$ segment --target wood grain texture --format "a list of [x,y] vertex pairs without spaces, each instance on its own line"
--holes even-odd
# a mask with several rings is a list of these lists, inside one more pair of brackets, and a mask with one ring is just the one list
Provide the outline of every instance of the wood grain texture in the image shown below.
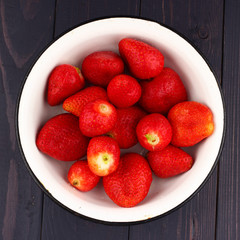
[[105,0],[90,0],[86,1],[82,0],[63,0],[61,1],[57,1],[56,10],[56,19],[55,32],[55,36],[57,36],[63,32],[74,26],[82,23],[83,22],[99,18],[114,16],[119,16],[123,15],[130,16],[138,16],[140,8],[140,0],[125,0],[121,1]]
[[128,226],[118,226],[104,225],[100,223],[95,223],[93,222],[74,215],[66,210],[59,206],[45,195],[44,202],[43,227],[42,232],[42,240],[51,240],[55,239],[60,240],[64,240],[68,239],[75,240],[92,240],[96,239],[101,240],[121,240],[128,239]]
[[[45,196],[44,198],[42,238],[47,240],[58,239],[68,239],[71,235],[71,240],[80,239],[88,240],[97,239],[104,239],[112,240],[110,239],[119,240],[128,239],[128,226],[109,226],[92,222],[79,217],[72,214],[56,205],[52,200]],[[133,1],[127,0],[119,1],[101,0],[79,1],[73,0],[69,1],[66,0],[62,1],[58,1],[56,6],[55,37],[72,27],[88,20],[112,15],[137,15],[139,11],[139,4],[138,0]]]
[[[220,82],[221,78],[222,36],[223,14],[223,0],[206,1],[208,0],[200,1],[161,1],[153,0],[150,5],[147,0],[142,0],[141,16],[146,17],[165,24],[175,29],[189,39],[207,58],[216,74]],[[216,169],[204,187],[193,199],[178,210],[167,216],[144,225],[130,226],[130,240],[162,239],[160,240],[169,239],[215,239],[215,222],[217,198],[217,184],[218,178],[217,169]]]
[[240,34],[239,30],[240,18],[239,11],[240,13],[240,2],[227,0],[225,4],[224,42],[223,67],[223,93],[225,97],[226,111],[227,128],[225,144],[220,162],[219,175],[218,209],[217,216],[217,240],[225,240],[240,239],[240,166],[239,162],[240,130],[240,113],[239,109],[240,97],[240,72],[239,68],[240,62]]
[[0,100],[0,107],[1,111],[0,118],[1,122],[0,127],[1,152],[0,171],[0,239],[6,240],[19,239],[40,239],[42,207],[42,193],[28,172],[24,164],[16,141],[15,128],[15,110],[18,94],[26,72],[32,62],[36,56],[52,37],[52,24],[54,5],[52,1],[6,1],[0,0],[0,79],[1,83]]
[[[0,240],[30,240],[34,239],[55,240],[76,239],[91,240],[98,239],[145,240],[166,239],[171,240],[198,239],[211,240],[236,240],[240,238],[239,218],[240,214],[239,205],[240,201],[239,184],[240,180],[239,151],[239,123],[240,117],[239,113],[240,75],[239,67],[240,61],[240,33],[238,28],[240,21],[240,2],[232,0],[193,1],[189,0],[125,0],[119,1],[107,0],[0,0],[0,136],[0,149],[1,153],[0,170]],[[74,215],[59,206],[45,195],[41,191],[28,172],[23,162],[16,140],[14,119],[17,96],[25,75],[35,59],[44,47],[55,38],[70,28],[89,20],[109,16],[140,16],[164,23],[186,36],[206,57],[215,72],[220,83],[223,78],[222,85],[227,111],[227,130],[225,144],[219,165],[201,191],[192,199],[181,208],[162,218],[143,224],[128,226],[109,226],[93,222]]]

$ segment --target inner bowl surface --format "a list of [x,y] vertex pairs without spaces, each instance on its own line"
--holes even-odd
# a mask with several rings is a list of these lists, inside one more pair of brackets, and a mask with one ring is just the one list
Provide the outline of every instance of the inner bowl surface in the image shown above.
[[[194,47],[173,31],[157,23],[141,19],[127,18],[110,18],[91,22],[76,28],[67,33],[57,40],[47,48],[33,66],[25,82],[21,93],[18,107],[17,124],[20,145],[27,165],[35,178],[45,192],[62,205],[75,213],[80,214],[93,219],[110,222],[118,222],[123,223],[136,222],[153,218],[164,214],[174,209],[192,196],[199,188],[206,179],[216,163],[221,147],[224,129],[224,109],[221,94],[214,75],[206,62]],[[154,178],[148,195],[140,204],[132,208],[120,208],[111,201],[105,193],[101,183],[93,190],[87,193],[83,193],[73,188],[67,181],[67,173],[72,162],[63,162],[55,160],[40,152],[35,145],[36,136],[38,131],[49,118],[63,112],[62,106],[50,107],[46,101],[46,91],[47,79],[53,68],[60,64],[68,63],[80,67],[84,57],[95,51],[108,50],[118,52],[118,42],[125,36],[142,40],[158,48],[165,57],[165,66],[172,67],[180,76],[187,90],[189,99],[205,104],[213,111],[215,126],[215,131],[211,136],[189,150],[194,158],[195,163],[190,171],[179,176],[167,179]],[[142,154],[146,152],[138,145],[127,151],[136,151]]]

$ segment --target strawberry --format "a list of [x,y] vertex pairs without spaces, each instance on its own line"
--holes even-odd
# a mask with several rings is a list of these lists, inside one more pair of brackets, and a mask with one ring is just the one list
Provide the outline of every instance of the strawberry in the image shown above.
[[214,129],[213,115],[211,111],[206,105],[193,101],[187,101],[185,102],[179,103],[174,106],[170,110],[168,114],[168,119],[172,126],[173,131],[172,144],[179,147],[187,147],[192,146],[203,140],[205,138],[209,136],[213,133]]
[[161,52],[157,49],[144,42],[137,40],[129,38],[123,38],[119,43],[119,50],[120,54],[125,62],[126,62],[129,69],[133,76],[140,79],[147,79],[155,77],[160,74],[163,68],[164,64],[164,57]]
[[137,135],[139,143],[145,148],[150,151],[157,151],[161,150],[167,146],[171,141],[172,137],[172,129],[170,124],[168,120],[162,115],[157,113],[153,113],[146,116],[141,119],[138,124],[136,130]]
[[125,149],[129,148],[133,146],[138,143],[136,132],[136,127],[141,118],[143,118],[146,114],[143,110],[138,107],[135,106],[124,109],[117,109],[117,121],[114,127],[111,131],[107,133],[107,135],[115,139],[118,143],[120,148]]
[[63,109],[79,117],[81,113],[84,106],[88,103],[95,100],[99,99],[108,100],[107,94],[106,90],[100,87],[96,86],[92,86],[86,88],[67,98],[63,103]]
[[181,149],[173,146],[172,145],[168,145],[167,147],[160,151],[148,152],[147,157],[147,158],[152,169],[155,174],[156,175],[161,178],[166,178],[174,176],[183,173],[187,171],[191,168],[193,164],[193,160],[191,156]]
[[82,70],[83,74],[90,83],[101,86],[106,87],[111,79],[115,76],[124,72],[124,64],[120,56],[117,54],[113,52],[109,51],[98,51],[100,52],[95,52],[87,56],[83,61],[82,66]]
[[147,111],[151,113],[156,113],[167,114],[170,108],[176,104],[187,100],[187,93],[185,88],[180,78],[176,72],[170,68],[164,68],[158,76],[151,81],[141,81],[142,91],[142,95],[139,104]]
[[122,207],[132,207],[136,205],[142,201],[147,195],[149,191],[152,181],[152,173],[148,163],[146,159],[140,155],[136,153],[128,153],[121,157],[118,169],[110,175],[103,177],[103,184],[105,192],[114,203]]
[[133,105],[140,99],[141,95],[141,87],[137,80],[130,76],[123,74],[114,77],[109,83],[107,89],[107,94],[109,98],[109,99],[116,107],[121,108],[125,108],[129,107]]
[[90,170],[88,165],[87,160],[80,160],[73,163],[68,172],[67,178],[71,185],[75,187],[77,189],[81,191],[86,192],[92,190],[98,183],[100,179],[100,177],[96,175]]
[[117,112],[114,106],[105,100],[99,99],[96,100],[91,102],[85,105],[79,118],[79,125],[82,132],[85,136],[92,137],[104,134],[111,130],[114,126],[117,120]]
[[60,104],[65,99],[71,95],[82,89],[84,87],[85,83],[84,79],[79,68],[67,64],[63,64],[58,66],[54,68],[49,77],[48,81],[48,85],[47,98],[49,105],[54,106]]
[[100,137],[95,137],[90,140],[87,151],[87,158],[89,167],[91,171],[95,174],[99,176],[106,176],[115,171],[117,168],[119,164],[120,154],[120,149],[116,141],[113,139],[109,137],[105,136],[98,136]]
[[82,134],[79,128],[78,122],[78,118],[71,114],[66,113],[64,114],[60,114],[52,118],[46,122],[39,132],[36,140],[36,144],[39,150],[55,159],[65,161],[73,161],[78,159],[82,157],[86,154],[88,145],[89,139]]

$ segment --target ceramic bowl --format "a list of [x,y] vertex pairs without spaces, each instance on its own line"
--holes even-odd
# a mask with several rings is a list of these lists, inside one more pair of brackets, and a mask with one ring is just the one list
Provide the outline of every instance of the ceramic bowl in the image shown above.
[[[20,93],[17,109],[17,117],[16,121],[18,138],[24,161],[32,176],[47,195],[62,206],[72,212],[81,216],[107,223],[137,223],[162,216],[176,209],[192,197],[208,179],[216,164],[221,151],[225,128],[224,107],[222,95],[213,72],[202,56],[189,42],[174,31],[163,25],[147,20],[132,18],[108,18],[87,23],[71,30],[59,38],[50,45],[46,49],[36,61],[28,73]],[[56,107],[50,107],[46,100],[46,89],[48,76],[55,66],[66,63],[81,67],[82,62],[85,56],[95,51],[106,50],[118,52],[118,42],[125,36],[142,40],[158,48],[165,57],[165,66],[172,67],[180,76],[187,90],[189,99],[206,104],[212,111],[214,115],[215,130],[212,135],[195,146],[189,149],[195,161],[191,170],[178,176],[167,179],[161,179],[153,176],[153,181],[148,195],[141,203],[132,208],[122,208],[114,204],[105,193],[101,181],[95,189],[87,193],[82,193],[71,186],[67,180],[67,173],[72,162],[62,162],[49,157],[38,150],[35,143],[37,133],[43,124],[51,117],[63,112],[61,105]],[[138,145],[126,151],[135,151],[143,154],[144,150]]]

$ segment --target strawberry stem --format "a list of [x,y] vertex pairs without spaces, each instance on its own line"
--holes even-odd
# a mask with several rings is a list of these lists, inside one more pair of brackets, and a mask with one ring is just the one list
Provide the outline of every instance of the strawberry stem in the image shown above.
[[109,109],[107,105],[103,104],[101,104],[100,107],[101,112],[106,113],[104,112],[108,112],[108,108]]
[[112,132],[108,132],[107,134],[106,132],[106,136],[113,138],[114,138],[114,134]]
[[78,179],[74,179],[72,183],[74,187],[75,186],[78,186],[79,184],[79,180]]
[[157,145],[159,142],[159,137],[155,134],[146,134],[145,136],[149,144],[153,145]]
[[79,68],[78,67],[74,67],[79,75],[81,79],[82,77],[83,79],[83,77]]
[[105,164],[106,163],[107,163],[109,159],[109,156],[107,155],[103,155],[102,158]]

